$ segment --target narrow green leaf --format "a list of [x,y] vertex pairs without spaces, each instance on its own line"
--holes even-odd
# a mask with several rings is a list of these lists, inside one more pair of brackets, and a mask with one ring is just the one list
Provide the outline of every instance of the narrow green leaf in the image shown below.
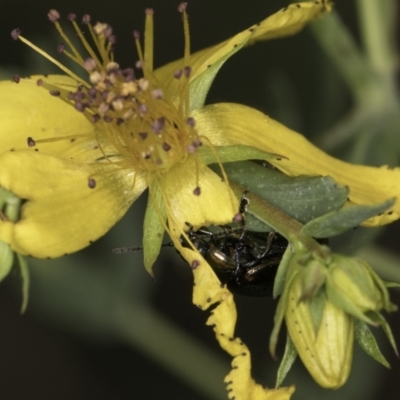
[[[289,290],[285,290],[279,300],[274,317],[274,326],[270,336],[269,349],[271,354],[275,359],[275,351],[278,340],[278,337],[281,326],[284,319],[289,297]],[[297,273],[293,273],[287,280],[287,288],[289,288],[291,284]]]
[[26,311],[28,303],[29,298],[29,294],[30,278],[28,264],[25,257],[18,253],[16,253],[22,281],[22,299],[21,312],[22,314]]
[[400,287],[400,283],[396,282],[388,281],[384,281],[385,286],[388,288],[394,288],[392,287],[398,288]]
[[319,290],[317,294],[311,299],[309,301],[309,308],[311,319],[313,323],[313,327],[315,332],[315,336],[317,337],[318,331],[322,321],[326,300],[326,295],[324,290]]
[[369,355],[377,361],[386,367],[390,369],[390,365],[382,354],[378,346],[374,336],[366,323],[355,318],[354,317],[355,327],[355,339],[363,350]]
[[[273,289],[273,297],[274,299],[281,295],[283,291],[285,281],[287,272],[291,258],[293,254],[293,251],[290,245],[289,245],[286,250],[282,258],[277,271],[275,278]],[[247,220],[246,218],[246,222],[247,224]]]
[[9,245],[2,241],[0,241],[0,282],[8,275],[13,265],[14,257],[13,255],[14,253],[10,247]]
[[395,199],[390,199],[380,204],[371,206],[359,205],[346,206],[340,209],[332,211],[309,222],[304,227],[302,233],[318,238],[326,238],[338,235],[357,226],[364,221],[383,212],[393,206]]
[[287,339],[285,349],[284,355],[279,367],[277,375],[276,388],[280,387],[287,374],[288,373],[297,357],[297,351],[289,335],[287,335]]
[[144,265],[149,274],[153,276],[152,267],[160,252],[165,229],[162,220],[166,221],[166,213],[161,194],[155,186],[153,186],[152,195],[147,204],[144,220],[143,248],[144,254]]
[[391,329],[389,325],[383,315],[379,313],[375,313],[375,317],[379,324],[381,324],[382,328],[384,331],[396,355],[399,356],[396,343]]

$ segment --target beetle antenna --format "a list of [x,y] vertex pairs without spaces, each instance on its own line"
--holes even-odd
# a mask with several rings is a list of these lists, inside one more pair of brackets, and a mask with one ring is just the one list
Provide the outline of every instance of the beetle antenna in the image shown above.
[[[143,251],[143,247],[137,246],[133,246],[129,247],[123,247],[115,248],[111,251],[116,254],[121,254],[138,251]],[[173,242],[167,242],[169,243],[162,244],[161,247],[174,247],[174,246]]]

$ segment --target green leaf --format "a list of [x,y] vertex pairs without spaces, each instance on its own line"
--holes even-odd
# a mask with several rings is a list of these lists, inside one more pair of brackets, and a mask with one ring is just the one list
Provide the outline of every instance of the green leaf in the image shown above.
[[309,300],[309,308],[311,319],[313,323],[313,327],[315,332],[315,336],[317,337],[319,328],[321,324],[326,301],[326,295],[324,290],[319,290],[318,293]]
[[14,257],[14,253],[10,247],[9,245],[2,241],[0,241],[0,282],[8,275],[13,265]]
[[396,282],[388,281],[384,281],[384,283],[386,287],[387,288],[391,288],[395,287],[396,288],[400,287],[400,283]]
[[[274,317],[274,326],[270,336],[269,345],[269,349],[271,354],[275,359],[275,351],[278,340],[278,337],[281,326],[284,319],[286,310],[288,303],[290,293],[289,290],[285,290],[279,300]],[[287,287],[289,288],[297,274],[295,271],[287,280]]]
[[165,228],[162,222],[166,220],[166,213],[162,199],[162,195],[154,184],[151,191],[151,195],[147,204],[144,220],[143,246],[144,256],[144,265],[149,274],[153,276],[152,267],[158,256],[159,255],[164,235]]
[[287,374],[288,373],[297,357],[297,351],[289,335],[287,335],[287,339],[285,349],[284,355],[279,367],[277,375],[276,388],[280,387]]
[[390,369],[390,365],[382,354],[376,342],[375,338],[370,329],[366,323],[355,318],[354,317],[355,327],[355,338],[358,343],[363,350],[369,355],[377,361],[386,367]]
[[393,206],[395,199],[390,199],[380,204],[371,206],[357,205],[345,206],[339,210],[335,210],[324,215],[314,219],[306,224],[302,231],[302,233],[318,238],[326,238],[338,235],[357,226],[364,221],[381,213]]
[[[284,287],[285,280],[289,265],[291,259],[293,254],[292,246],[288,246],[282,258],[277,271],[274,283],[273,290],[273,297],[274,299],[281,295],[283,291]],[[248,226],[247,223],[247,217],[246,220],[246,226]]]
[[396,343],[393,334],[389,325],[383,315],[379,313],[374,313],[374,316],[377,321],[382,327],[396,355],[399,356]]
[[348,188],[337,185],[335,181],[329,177],[310,177],[306,176],[290,177],[274,169],[264,167],[256,163],[247,161],[248,162],[240,162],[224,164],[224,168],[230,180],[241,185],[267,202],[283,211],[293,218],[302,223],[307,222],[331,211],[341,208],[347,200],[348,194]]
[[22,281],[22,298],[21,313],[25,312],[28,304],[29,296],[29,292],[30,280],[28,264],[25,257],[18,253],[16,253]]

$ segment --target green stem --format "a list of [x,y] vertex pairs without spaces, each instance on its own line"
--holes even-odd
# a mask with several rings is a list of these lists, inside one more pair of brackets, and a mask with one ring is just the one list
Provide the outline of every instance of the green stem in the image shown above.
[[393,0],[357,0],[356,3],[360,20],[360,25],[362,37],[369,63],[373,70],[382,77],[385,76],[387,77],[392,75],[396,67],[396,60],[395,47],[391,40],[394,36],[396,14],[395,5]]
[[361,52],[354,40],[351,34],[341,20],[338,14],[333,11],[320,20],[313,22],[310,26],[312,31],[320,45],[334,63],[349,87],[355,99],[359,103],[364,103],[368,100],[371,89],[376,91],[378,83],[365,57]]
[[[303,224],[294,219],[279,209],[268,203],[249,191],[246,195],[249,201],[249,209],[251,213],[266,224],[270,226],[291,242],[296,247],[300,250],[305,248],[310,251],[316,251],[320,254],[320,246],[316,240],[309,236],[302,234]],[[230,182],[230,186],[238,198],[240,198],[244,192],[244,188],[237,184]]]

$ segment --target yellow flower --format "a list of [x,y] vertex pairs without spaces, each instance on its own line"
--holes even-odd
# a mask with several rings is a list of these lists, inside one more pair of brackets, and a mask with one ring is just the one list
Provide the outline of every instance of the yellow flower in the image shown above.
[[[94,42],[96,51],[89,45],[72,14],[68,16],[87,52],[83,57],[60,28],[58,11],[52,10],[48,14],[68,46],[57,48],[88,72],[88,79],[82,79],[21,36],[19,30],[12,31],[13,38],[22,40],[61,68],[68,76],[34,77],[1,83],[0,113],[2,128],[0,163],[0,185],[25,201],[18,221],[0,220],[0,239],[10,244],[15,251],[41,258],[56,257],[82,249],[104,234],[121,218],[132,203],[148,188],[151,195],[145,218],[144,248],[146,265],[149,270],[158,253],[163,231],[167,230],[176,247],[194,269],[195,280],[194,303],[205,309],[218,302],[211,321],[222,347],[234,356],[234,368],[227,382],[237,399],[288,399],[295,388],[271,390],[262,388],[250,379],[250,358],[240,341],[233,338],[236,315],[231,294],[221,286],[213,272],[195,249],[183,248],[179,239],[186,229],[186,221],[195,226],[230,223],[238,210],[238,201],[227,183],[208,168],[206,164],[257,158],[253,155],[264,151],[264,157],[287,174],[330,175],[339,183],[350,186],[350,200],[359,204],[376,204],[400,193],[400,171],[351,165],[332,158],[316,148],[303,137],[255,110],[238,104],[218,104],[204,107],[206,95],[215,76],[224,62],[244,46],[254,42],[292,34],[298,31],[310,20],[331,9],[328,1],[316,1],[291,5],[222,43],[190,55],[189,30],[184,2],[178,7],[184,18],[185,53],[183,58],[158,69],[153,69],[153,10],[147,9],[143,52],[139,42],[139,33],[134,33],[139,56],[135,69],[122,70],[113,58],[114,35],[110,26],[100,23],[92,27],[88,14],[82,19]],[[390,212],[371,220],[370,225],[387,223],[399,217],[400,205],[398,201]],[[238,155],[236,145],[251,146]],[[275,153],[281,156],[269,156],[265,153]],[[137,78],[138,69],[144,77]]]

